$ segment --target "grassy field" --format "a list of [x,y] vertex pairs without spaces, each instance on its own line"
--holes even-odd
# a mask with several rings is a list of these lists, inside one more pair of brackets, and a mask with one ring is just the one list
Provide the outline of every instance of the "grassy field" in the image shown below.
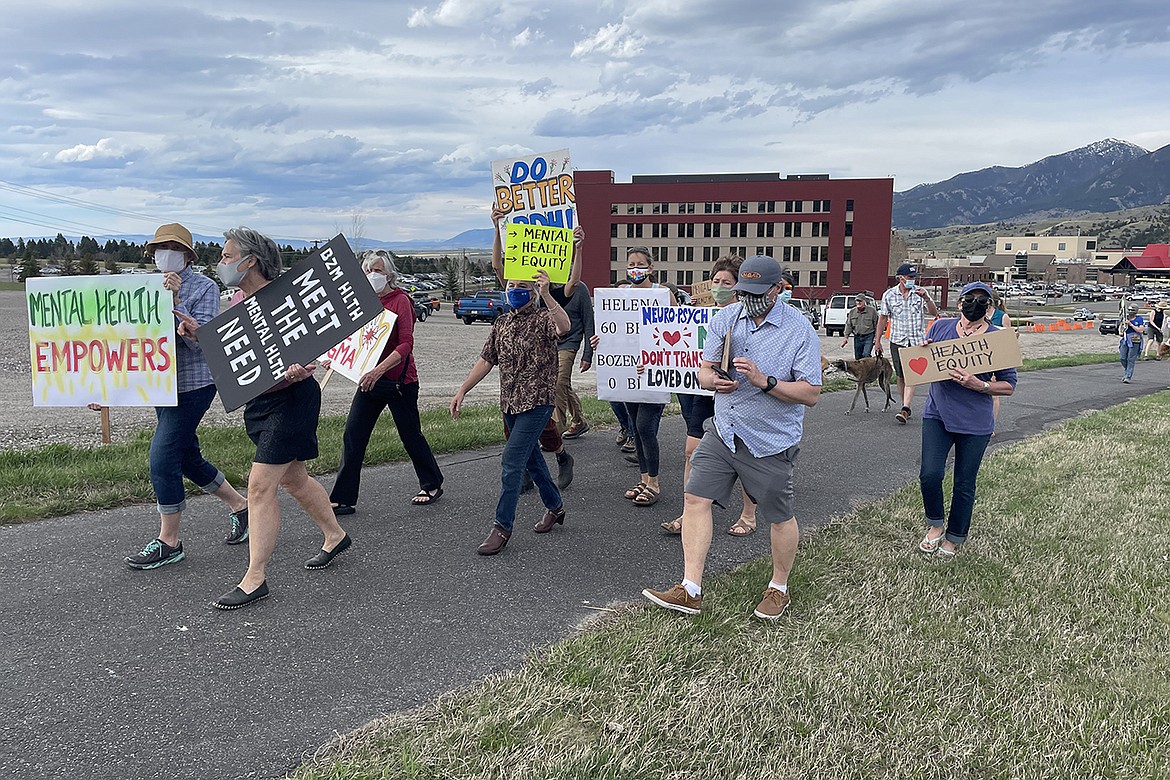
[[1170,582],[1165,535],[1170,503],[1158,458],[1170,433],[1170,392],[1089,415],[996,453],[982,467],[971,540],[952,562],[922,555],[914,548],[923,531],[921,500],[915,485],[837,520],[803,540],[791,583],[794,604],[776,625],[762,625],[748,616],[771,569],[763,559],[704,583],[704,614],[693,619],[637,603],[616,606],[616,614],[539,653],[516,671],[442,698],[423,710],[378,722],[327,747],[292,775],[299,780],[398,778],[590,778],[923,778],[1170,778]]

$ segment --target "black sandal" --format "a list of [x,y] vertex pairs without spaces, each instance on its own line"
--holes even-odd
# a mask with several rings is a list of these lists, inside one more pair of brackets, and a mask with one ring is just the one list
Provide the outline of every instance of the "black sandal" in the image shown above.
[[414,506],[425,506],[436,502],[443,494],[444,490],[440,487],[433,493],[425,490],[421,490],[412,498],[411,503]]

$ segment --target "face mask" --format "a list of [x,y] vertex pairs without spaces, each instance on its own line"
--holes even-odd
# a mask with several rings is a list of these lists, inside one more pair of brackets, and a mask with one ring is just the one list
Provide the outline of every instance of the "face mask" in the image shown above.
[[154,264],[160,271],[167,272],[180,272],[186,267],[186,256],[182,251],[170,249],[157,249],[154,254]]
[[792,295],[791,290],[785,290],[779,294],[777,299],[782,302],[786,303],[791,299]]
[[646,268],[627,268],[627,279],[633,284],[638,284],[644,281],[649,277],[650,271]]
[[910,290],[914,289],[916,283],[914,279],[905,279],[903,283],[906,290]]
[[381,294],[387,286],[388,282],[387,278],[383,274],[376,272],[370,272],[366,277],[376,294]]
[[988,302],[975,300],[961,302],[961,310],[964,317],[968,322],[976,322],[985,318],[988,307]]
[[513,310],[520,310],[530,302],[532,298],[532,290],[521,288],[511,288],[506,291],[506,296],[509,304]]
[[222,262],[217,264],[217,274],[225,286],[230,287],[237,287],[247,273],[247,270],[240,270],[239,266],[246,260],[248,256],[246,256],[235,263],[234,265]]
[[718,306],[723,306],[729,303],[735,296],[735,292],[731,287],[713,286],[711,289],[711,294],[714,301]]
[[757,295],[740,292],[739,297],[740,302],[743,303],[746,314],[750,317],[755,318],[765,316],[773,307],[774,301],[769,299],[766,293]]

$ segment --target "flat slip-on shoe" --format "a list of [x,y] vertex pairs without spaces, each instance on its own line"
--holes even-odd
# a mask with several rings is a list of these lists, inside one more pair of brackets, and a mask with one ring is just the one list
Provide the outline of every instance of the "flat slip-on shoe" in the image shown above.
[[347,533],[343,538],[332,550],[328,551],[322,549],[320,553],[305,562],[304,567],[311,570],[327,568],[332,562],[334,558],[349,548],[351,544],[351,539]]
[[252,593],[246,593],[238,586],[228,593],[218,598],[212,605],[215,609],[226,610],[235,610],[249,605],[269,596],[269,589],[265,580]]

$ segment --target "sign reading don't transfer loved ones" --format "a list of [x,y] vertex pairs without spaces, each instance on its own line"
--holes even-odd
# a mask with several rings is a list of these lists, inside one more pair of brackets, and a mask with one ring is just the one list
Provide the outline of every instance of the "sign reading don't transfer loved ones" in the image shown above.
[[347,338],[384,309],[342,234],[337,236],[290,270],[200,328],[198,336],[225,408],[230,412],[282,381],[288,365],[309,364]]

